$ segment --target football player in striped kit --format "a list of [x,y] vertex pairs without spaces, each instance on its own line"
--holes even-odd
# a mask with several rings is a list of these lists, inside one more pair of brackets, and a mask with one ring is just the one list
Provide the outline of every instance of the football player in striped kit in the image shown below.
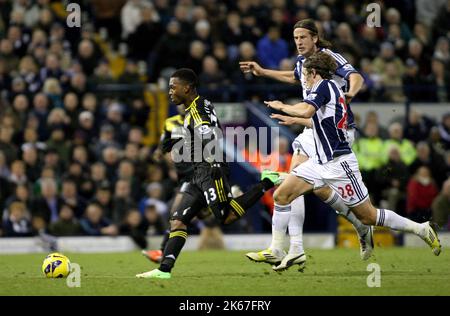
[[[240,63],[241,70],[245,73],[251,72],[255,75],[268,77],[283,82],[294,84],[302,83],[302,98],[306,99],[310,92],[306,85],[306,78],[303,73],[303,65],[306,59],[314,53],[320,51],[327,53],[333,58],[338,66],[332,77],[345,92],[345,102],[348,104],[361,88],[363,83],[363,78],[343,56],[330,50],[331,44],[320,38],[315,22],[310,19],[298,21],[294,26],[293,35],[298,52],[294,71],[283,71],[264,69],[254,61]],[[293,202],[290,212],[285,209],[274,210],[272,221],[272,243],[268,249],[257,252],[251,252],[246,255],[252,261],[288,265],[297,264],[303,266],[307,260],[303,247],[303,226],[305,215],[305,209],[304,198],[301,196]],[[328,187],[322,187],[313,192],[338,213],[343,216],[353,224],[359,236],[361,259],[366,260],[371,256],[373,249],[373,241],[372,228],[361,223],[335,192]],[[305,126],[304,130],[293,142],[294,153],[291,165],[291,170],[310,159],[315,159],[315,149],[310,120],[299,118],[289,118],[294,122]],[[354,138],[354,119],[349,104],[346,108],[346,114],[343,118],[347,127],[351,145]],[[287,227],[290,235],[290,247],[287,256],[281,247],[284,243]]]
[[[331,187],[363,224],[387,227],[396,230],[415,234],[424,240],[431,248],[433,253],[437,256],[441,253],[441,245],[432,223],[426,222],[420,224],[403,217],[390,210],[376,208],[371,204],[367,188],[363,182],[355,154],[351,150],[349,134],[345,117],[347,108],[344,93],[332,77],[336,69],[336,63],[333,57],[325,52],[317,52],[308,58],[303,65],[303,74],[305,78],[305,87],[311,91],[303,101],[294,105],[286,105],[279,101],[266,101],[267,106],[290,115],[311,120],[315,150],[313,159],[309,160],[293,169],[274,193],[275,209],[289,212],[292,203],[298,196],[325,186]],[[278,271],[285,270],[292,265],[282,263],[272,269]],[[269,177],[268,172],[263,177]],[[272,176],[277,173],[273,171]]]

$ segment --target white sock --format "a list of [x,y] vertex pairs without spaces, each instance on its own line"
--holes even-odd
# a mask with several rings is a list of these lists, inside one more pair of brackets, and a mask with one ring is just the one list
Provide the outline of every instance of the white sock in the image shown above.
[[305,215],[305,209],[304,196],[300,196],[293,201],[292,200],[291,207],[291,215],[289,221],[288,227],[290,239],[290,243],[289,254],[300,254],[304,252],[303,245],[303,227]]
[[364,236],[367,232],[369,230],[369,226],[362,224],[360,220],[351,212],[349,208],[344,202],[340,196],[333,190],[332,193],[329,197],[325,202],[327,204],[332,208],[339,214],[343,216],[353,225],[357,232],[359,236]]
[[283,206],[275,204],[275,207],[272,219],[272,242],[269,248],[275,253],[279,255],[283,251],[283,247],[286,236],[286,231],[288,226],[291,210],[291,204]]
[[392,228],[390,229],[406,232],[413,233],[420,236],[424,237],[426,231],[424,225],[417,223],[399,215],[394,212],[390,210],[382,209],[377,209],[377,213],[376,226],[382,226]]

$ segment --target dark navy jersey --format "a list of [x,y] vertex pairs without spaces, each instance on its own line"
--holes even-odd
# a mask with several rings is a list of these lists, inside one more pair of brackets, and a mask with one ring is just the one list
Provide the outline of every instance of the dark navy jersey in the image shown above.
[[341,155],[352,153],[350,146],[347,133],[348,121],[348,107],[345,101],[343,92],[334,80],[319,80],[313,87],[304,102],[313,105],[316,111],[312,118],[313,126],[313,132],[315,144],[317,159],[320,165],[327,162]]
[[[354,67],[350,64],[348,62],[343,56],[328,49],[322,48],[319,51],[327,53],[333,57],[336,62],[337,66],[336,72],[333,76],[332,80],[334,80],[340,89],[341,88],[344,92],[348,92],[349,83],[348,79],[351,73],[358,73]],[[310,92],[306,87],[306,79],[302,72],[303,64],[306,58],[300,54],[297,58],[294,70],[294,74],[295,78],[301,82],[302,88],[302,93],[303,99],[307,99],[306,98]],[[348,106],[348,114],[347,118],[349,127],[355,127],[354,116],[351,110],[350,106]]]

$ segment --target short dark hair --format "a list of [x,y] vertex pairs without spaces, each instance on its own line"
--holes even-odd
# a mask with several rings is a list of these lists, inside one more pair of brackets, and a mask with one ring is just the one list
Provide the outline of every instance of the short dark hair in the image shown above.
[[313,69],[324,79],[331,79],[337,68],[336,62],[332,56],[324,52],[317,52],[307,58],[303,65],[307,72],[309,72]]
[[314,20],[312,19],[305,19],[296,22],[293,28],[294,30],[298,28],[302,28],[306,29],[310,32],[311,36],[317,36],[318,38],[317,46],[321,48],[331,48],[331,45],[332,46],[330,42],[320,37],[318,29]]
[[199,87],[198,86],[198,78],[194,71],[192,69],[186,68],[182,68],[177,70],[173,73],[171,77],[173,78],[177,78],[183,81],[189,85],[195,88]]

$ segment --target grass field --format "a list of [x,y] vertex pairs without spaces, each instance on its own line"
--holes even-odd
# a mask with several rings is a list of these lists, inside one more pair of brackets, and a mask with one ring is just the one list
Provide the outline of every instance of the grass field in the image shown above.
[[78,263],[82,268],[81,288],[68,288],[64,279],[45,279],[40,270],[44,254],[24,255],[0,255],[0,295],[155,295],[198,296],[221,295],[233,296],[298,295],[450,295],[450,254],[444,251],[439,257],[434,257],[428,249],[415,249],[393,248],[391,249],[377,249],[376,257],[369,261],[378,263],[381,268],[381,286],[377,288],[368,288],[366,281],[370,273],[366,270],[369,263],[360,261],[358,251],[349,249],[323,250],[309,250],[306,270],[302,273],[295,268],[279,274],[272,271],[269,265],[250,262],[244,256],[245,252],[222,251],[188,252],[182,253],[170,280],[156,280],[136,279],[135,274],[155,268],[157,266],[149,262],[138,252],[114,254],[67,254],[72,262]]

